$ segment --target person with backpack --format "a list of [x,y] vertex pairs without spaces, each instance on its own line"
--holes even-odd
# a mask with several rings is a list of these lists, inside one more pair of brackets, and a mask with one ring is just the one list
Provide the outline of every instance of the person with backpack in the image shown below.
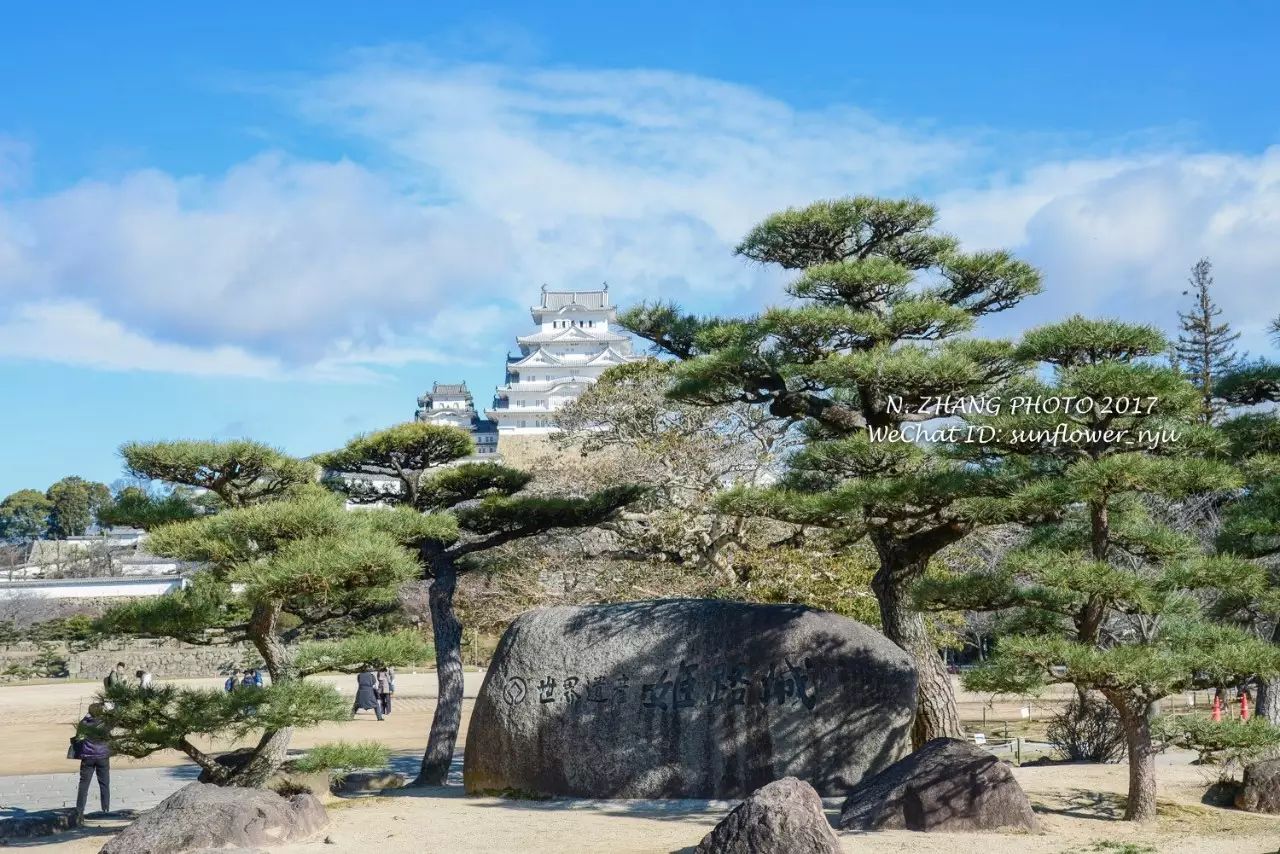
[[77,735],[72,739],[73,757],[80,759],[80,768],[76,810],[78,816],[83,817],[91,781],[96,775],[98,783],[101,813],[110,813],[110,747],[101,737],[102,717],[104,707],[100,702],[89,705],[88,713],[77,726]]
[[233,669],[224,683],[224,691],[229,694],[239,686],[239,675],[240,671],[237,669]]

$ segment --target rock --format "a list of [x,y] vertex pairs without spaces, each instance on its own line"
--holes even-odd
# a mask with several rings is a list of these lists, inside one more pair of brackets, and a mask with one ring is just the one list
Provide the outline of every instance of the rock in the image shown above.
[[[273,773],[263,784],[262,788],[268,789],[287,798],[296,794],[309,793],[313,795],[324,805],[336,800],[331,791],[331,775],[330,771],[303,772],[295,770],[288,762]],[[226,768],[237,769],[249,761],[257,753],[254,747],[243,747],[218,755],[215,759],[216,763]],[[196,780],[202,783],[211,783],[210,774],[202,769]]]
[[904,829],[922,831],[968,831],[1013,828],[1037,831],[1038,825],[1028,799],[1014,777],[1010,768],[982,749],[959,740],[940,738],[928,742],[919,750],[855,787],[843,806],[838,826],[846,830],[871,830]]
[[217,786],[195,782],[181,789],[144,814],[104,846],[99,854],[184,854],[210,848],[247,848],[308,840],[329,824],[324,808],[313,795],[301,794],[286,799],[269,790]]
[[511,624],[497,648],[474,706],[465,747],[464,780],[468,793],[503,792],[528,797],[557,796],[629,798],[744,798],[765,784],[790,775],[809,782],[821,795],[842,795],[866,775],[878,772],[905,753],[915,704],[916,674],[907,655],[878,632],[847,618],[796,605],[762,605],[712,600],[664,600],[581,607],[556,606],[524,613]]
[[5,844],[10,840],[25,839],[51,835],[80,827],[84,823],[73,807],[29,812],[0,820],[0,844]]
[[1242,791],[1242,786],[1238,781],[1230,780],[1221,780],[1209,785],[1201,799],[1202,803],[1213,806],[1230,807],[1234,805],[1236,799]]
[[1234,802],[1237,808],[1251,812],[1272,813],[1280,813],[1280,759],[1270,759],[1252,763],[1245,767],[1239,791]]
[[407,776],[390,770],[358,771],[349,773],[336,785],[337,792],[341,795],[347,796],[379,792],[384,790],[400,788],[407,784],[408,780]]
[[841,847],[824,813],[822,801],[811,785],[793,777],[787,777],[762,787],[741,803],[707,834],[695,850],[695,854],[839,854]]
[[314,795],[323,805],[337,800],[332,791],[332,776],[330,771],[303,772],[291,769],[287,766],[275,772],[264,784],[264,788],[269,789],[286,798],[297,794],[306,793]]

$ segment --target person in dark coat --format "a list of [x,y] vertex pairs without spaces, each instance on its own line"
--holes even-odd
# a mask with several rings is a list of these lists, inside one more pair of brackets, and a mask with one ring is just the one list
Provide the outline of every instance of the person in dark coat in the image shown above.
[[95,774],[98,780],[101,812],[106,813],[110,812],[110,790],[109,786],[110,770],[110,750],[107,743],[94,737],[94,730],[102,725],[101,716],[104,710],[101,703],[90,704],[88,713],[81,721],[77,729],[77,735],[75,755],[80,759],[80,770],[76,809],[78,815],[83,816],[87,801],[90,784]]
[[377,694],[377,676],[370,670],[366,670],[357,676],[357,692],[352,711],[353,718],[359,710],[373,709],[379,722],[384,720],[380,700]]

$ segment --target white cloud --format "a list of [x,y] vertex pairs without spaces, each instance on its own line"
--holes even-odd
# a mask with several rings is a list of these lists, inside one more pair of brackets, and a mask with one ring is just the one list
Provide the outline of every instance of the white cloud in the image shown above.
[[1049,165],[1032,170],[1018,183],[997,189],[959,193],[942,199],[946,222],[963,236],[973,227],[980,243],[1013,246],[1046,272],[1046,293],[1027,305],[1041,321],[1073,311],[1089,314],[1113,314],[1169,327],[1175,323],[1190,266],[1202,256],[1213,259],[1216,281],[1215,296],[1228,320],[1245,335],[1243,346],[1265,349],[1265,326],[1280,310],[1280,187],[1280,146],[1257,155],[1173,154]]
[[104,317],[91,307],[82,303],[59,302],[26,304],[19,307],[0,323],[0,358],[38,359],[106,370],[140,369],[160,372],[210,376],[229,375],[258,378],[276,378],[282,370],[277,362],[252,355],[234,347],[195,348],[181,345],[158,343],[127,329],[119,323]]
[[[1120,313],[1171,324],[1186,270],[1202,254],[1214,258],[1226,315],[1255,338],[1273,314],[1280,261],[1280,148],[1258,155],[1126,152],[1108,156],[1036,159],[1021,141],[968,131],[893,126],[849,105],[804,111],[740,85],[662,71],[609,71],[444,64],[375,53],[345,72],[276,93],[287,106],[369,153],[362,161],[315,162],[270,152],[213,175],[178,176],[143,170],[111,182],[87,181],[58,192],[0,203],[0,354],[111,367],[363,380],[402,364],[488,361],[505,346],[539,284],[585,287],[607,279],[618,303],[659,296],[726,311],[748,311],[777,296],[780,274],[736,260],[731,247],[752,224],[771,211],[815,199],[857,193],[930,195],[940,203],[944,224],[973,246],[1009,246],[1043,267],[1048,291],[1009,318],[1020,324],[1047,320],[1067,310]],[[56,310],[97,326],[106,355],[55,346],[24,329]]]

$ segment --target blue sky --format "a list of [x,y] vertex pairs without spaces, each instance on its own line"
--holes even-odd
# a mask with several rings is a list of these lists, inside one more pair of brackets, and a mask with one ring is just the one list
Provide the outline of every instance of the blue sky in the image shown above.
[[1080,3],[1056,9],[1029,3],[651,3],[387,4],[311,4],[220,4],[216,16],[156,3],[9,8],[0,36],[0,391],[0,495],[74,473],[110,482],[121,474],[114,450],[125,439],[250,435],[305,454],[411,416],[415,397],[433,381],[465,379],[486,399],[540,283],[586,288],[607,279],[618,302],[673,296],[701,311],[750,311],[780,299],[782,279],[731,257],[734,240],[769,211],[823,197],[860,193],[922,195],[939,203],[944,225],[971,246],[1008,246],[1044,269],[1048,292],[997,321],[990,331],[1006,335],[1073,310],[1173,324],[1186,269],[1203,254],[1216,261],[1220,302],[1254,352],[1266,351],[1265,320],[1276,315],[1280,253],[1280,62],[1273,57],[1280,7],[1261,3]]

